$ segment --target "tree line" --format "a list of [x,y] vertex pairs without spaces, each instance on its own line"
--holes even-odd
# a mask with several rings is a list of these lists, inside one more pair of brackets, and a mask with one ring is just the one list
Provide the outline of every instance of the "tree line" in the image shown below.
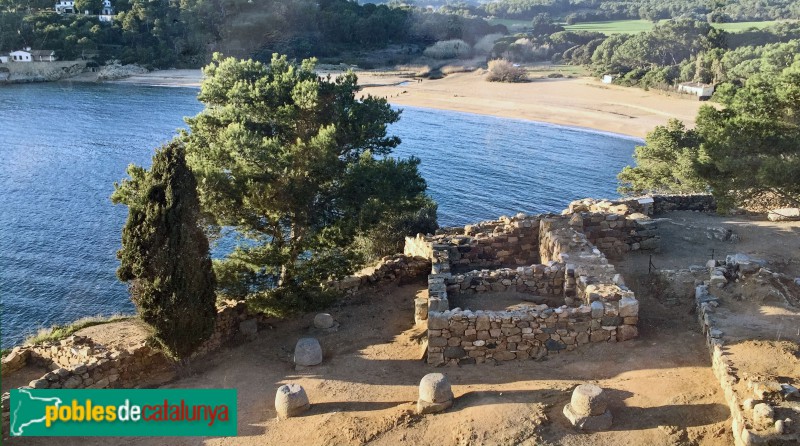
[[[116,15],[112,23],[99,22],[95,16],[79,14],[58,14],[53,10],[54,2],[41,0],[0,0],[0,51],[11,51],[25,46],[55,50],[61,59],[94,58],[102,62],[113,58],[125,63],[136,63],[155,68],[178,67],[200,67],[209,61],[211,52],[222,49],[246,58],[252,56],[268,62],[275,51],[297,58],[334,56],[344,51],[380,49],[392,44],[424,46],[439,40],[462,39],[471,43],[492,32],[505,32],[505,26],[490,26],[485,20],[403,6],[395,7],[371,4],[362,5],[350,0],[290,0],[278,2],[255,2],[244,0],[184,0],[180,2],[165,0],[114,0],[113,5]],[[83,3],[77,9],[96,13],[101,3],[94,0],[78,0]]]
[[795,52],[794,62],[777,72],[766,71],[749,77],[738,89],[729,84],[714,96],[725,107],[721,109],[706,105],[698,112],[695,129],[689,129],[675,119],[649,133],[644,146],[635,148],[636,167],[627,166],[618,176],[621,183],[620,192],[627,194],[639,194],[653,192],[710,192],[716,197],[721,209],[751,205],[765,199],[800,207],[800,96],[800,60]]
[[739,0],[730,2],[698,0],[629,0],[625,1],[617,0],[499,0],[480,4],[462,2],[449,4],[445,7],[475,16],[530,20],[538,14],[546,13],[569,24],[585,22],[632,19],[659,20],[682,17],[693,18],[716,23],[752,21],[767,21],[779,19],[800,18],[800,5],[794,0]]

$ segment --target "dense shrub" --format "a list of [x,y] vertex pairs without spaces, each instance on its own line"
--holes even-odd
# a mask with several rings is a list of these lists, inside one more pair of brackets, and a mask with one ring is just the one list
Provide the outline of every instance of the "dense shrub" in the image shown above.
[[153,328],[155,338],[171,356],[185,358],[212,334],[215,322],[215,282],[207,238],[198,223],[200,211],[195,178],[187,166],[183,147],[176,141],[157,151],[150,170],[133,165],[128,168],[129,178],[116,185],[112,200],[129,206],[129,215],[122,232],[122,247],[117,253],[120,263],[117,273],[120,280],[128,282],[132,300],[136,306],[142,320]]
[[514,66],[511,62],[501,59],[493,60],[488,63],[488,71],[487,80],[493,82],[525,82],[528,80],[526,72],[523,68]]

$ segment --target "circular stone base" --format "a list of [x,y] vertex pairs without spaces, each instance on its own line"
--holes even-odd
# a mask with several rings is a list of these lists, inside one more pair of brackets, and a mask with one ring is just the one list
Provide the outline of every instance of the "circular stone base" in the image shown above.
[[450,400],[439,403],[436,403],[425,401],[420,399],[417,403],[417,414],[427,414],[441,412],[451,407],[454,401]]
[[587,431],[604,431],[609,429],[612,424],[613,418],[609,410],[606,410],[603,414],[595,416],[583,416],[575,414],[572,409],[571,404],[567,404],[564,408],[563,412],[572,425],[579,429]]

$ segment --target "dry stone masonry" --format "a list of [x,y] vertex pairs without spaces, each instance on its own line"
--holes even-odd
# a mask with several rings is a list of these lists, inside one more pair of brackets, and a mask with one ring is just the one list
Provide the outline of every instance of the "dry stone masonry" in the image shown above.
[[[462,229],[448,229],[434,236],[419,236],[406,239],[405,255],[428,256],[432,266],[428,281],[428,298],[415,300],[415,320],[426,321],[428,328],[427,362],[434,365],[449,363],[465,364],[537,358],[562,351],[570,351],[589,343],[626,341],[638,335],[638,301],[602,252],[589,241],[584,231],[587,219],[577,214],[503,217],[499,220],[470,225]],[[532,305],[514,311],[493,311],[450,309],[449,297],[464,293],[493,293],[510,291],[538,296],[563,297],[562,306]],[[603,222],[619,222],[618,214],[603,216]],[[483,268],[479,270],[463,271],[476,266]]]
[[[709,293],[709,287],[723,287],[727,281],[726,276],[743,278],[749,275],[759,274],[758,260],[738,254],[726,258],[724,262],[709,261],[709,280],[696,287],[695,296],[698,319],[706,338],[711,357],[712,369],[722,389],[731,414],[733,439],[736,446],[767,445],[789,445],[800,444],[800,418],[795,410],[791,410],[789,399],[800,397],[799,391],[791,386],[771,381],[765,382],[748,380],[746,388],[753,393],[743,395],[741,391],[737,391],[737,384],[740,380],[735,366],[726,352],[727,348],[724,339],[724,332],[718,328],[715,312],[721,302]],[[780,408],[780,413],[784,416],[791,414],[789,418],[776,417],[776,408]],[[794,425],[791,432],[786,426]]]
[[[69,338],[54,342],[46,342],[34,345],[16,347],[2,359],[0,370],[4,379],[30,363],[52,370],[41,377],[30,382],[27,387],[39,389],[128,388],[155,386],[169,381],[175,377],[179,367],[177,363],[164,355],[161,351],[145,342],[126,347],[107,347],[83,336],[70,336]],[[191,356],[190,361],[198,359],[239,336],[246,339],[252,336],[252,331],[257,329],[256,317],[247,313],[244,302],[228,302],[219,307],[214,331],[209,339]],[[7,428],[9,414],[8,393],[4,393],[2,401],[3,430]]]
[[404,279],[422,277],[430,270],[431,266],[428,257],[417,257],[398,254],[391,256],[387,256],[383,258],[375,265],[363,269],[338,281],[331,281],[323,285],[329,288],[348,294],[354,294],[377,285],[384,285],[397,282]]

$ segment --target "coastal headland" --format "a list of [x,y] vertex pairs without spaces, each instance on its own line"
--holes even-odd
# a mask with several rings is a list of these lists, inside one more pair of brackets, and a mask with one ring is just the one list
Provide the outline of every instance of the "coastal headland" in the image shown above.
[[[679,119],[692,128],[694,119],[702,103],[694,99],[674,94],[604,84],[591,77],[548,79],[539,79],[526,83],[511,84],[487,82],[480,71],[457,73],[435,80],[409,78],[407,74],[397,71],[356,71],[363,88],[363,94],[384,97],[391,103],[397,105],[450,110],[541,122],[592,129],[642,138],[656,126],[666,124],[670,118]],[[198,70],[161,70],[114,81],[118,83],[147,86],[198,87],[202,81],[202,73]],[[340,72],[330,71],[334,76]]]

